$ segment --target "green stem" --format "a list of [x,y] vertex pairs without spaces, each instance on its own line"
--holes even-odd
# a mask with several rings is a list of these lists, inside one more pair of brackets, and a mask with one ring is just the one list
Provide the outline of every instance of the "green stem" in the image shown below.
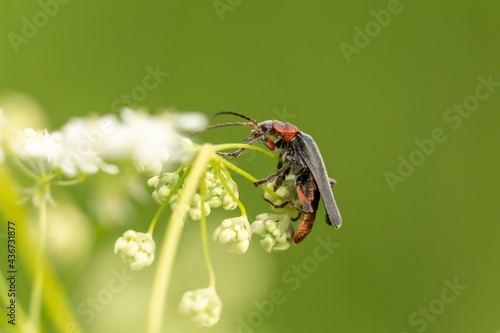
[[267,155],[279,161],[281,161],[281,159],[277,156],[273,154],[269,151],[256,146],[254,146],[246,144],[220,144],[214,146],[215,151],[218,151],[232,149],[236,149],[243,148],[258,151]]
[[[258,179],[257,179],[245,171],[241,169],[225,159],[217,155],[216,157],[216,161],[221,163],[236,172],[253,182],[258,181]],[[261,186],[261,188],[275,198],[281,200],[286,200],[286,198],[284,198],[278,195],[273,191],[266,186]]]
[[79,178],[77,178],[73,180],[66,180],[52,181],[53,184],[59,186],[70,186],[82,183],[83,181],[83,179]]
[[[176,194],[182,185],[190,170],[191,169],[187,169],[184,173],[179,179],[178,181],[164,201],[158,210],[153,219],[151,223],[149,228],[148,233],[152,235],[153,232],[156,224],[159,218],[163,211],[169,203],[170,200],[172,196]],[[184,168],[184,165],[183,167],[178,169],[178,171]]]
[[208,248],[207,234],[206,219],[205,206],[204,208],[205,200],[205,183],[204,178],[200,184],[201,208],[201,231],[202,243],[204,255],[205,262],[207,267],[208,275],[209,273],[209,287],[216,289],[215,288],[215,277],[213,269],[211,263]]
[[38,237],[39,241],[38,245],[36,263],[36,270],[33,290],[31,296],[30,306],[29,311],[31,320],[37,331],[40,331],[40,320],[42,296],[44,272],[43,260],[45,253],[47,233],[47,201],[44,199],[39,208],[39,230]]
[[39,177],[35,172],[28,168],[25,164],[21,162],[18,158],[15,157],[12,159],[14,162],[25,175],[34,180],[38,179]]
[[228,185],[219,169],[216,164],[216,162],[211,161],[210,163],[215,172],[220,179],[221,182],[223,186],[228,193],[231,197],[237,204],[240,209],[241,210],[242,216],[246,216],[246,211],[243,205],[238,199]]
[[167,295],[169,282],[183,226],[190,204],[202,177],[206,170],[206,166],[215,155],[214,149],[213,145],[205,144],[200,149],[189,174],[184,184],[184,189],[180,195],[176,206],[171,215],[164,237],[158,261],[158,265],[153,284],[151,299],[149,308],[146,332],[151,333],[160,333],[162,328],[162,319],[164,315],[164,306]]

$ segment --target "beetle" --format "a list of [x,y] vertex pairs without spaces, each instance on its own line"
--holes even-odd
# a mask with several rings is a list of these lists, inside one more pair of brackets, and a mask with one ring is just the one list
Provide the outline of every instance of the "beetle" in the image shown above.
[[[254,182],[255,187],[261,186],[270,182],[276,180],[275,191],[280,185],[291,170],[295,176],[295,185],[301,206],[296,205],[294,199],[289,199],[277,206],[271,203],[273,206],[281,208],[289,204],[297,210],[301,219],[293,240],[295,244],[299,243],[311,232],[319,202],[321,197],[326,213],[326,222],[336,229],[340,227],[342,222],[341,216],[335,201],[332,190],[335,180],[329,178],[322,156],[317,145],[311,136],[301,131],[294,125],[276,120],[267,120],[259,123],[251,118],[239,113],[228,111],[223,111],[212,115],[210,119],[225,114],[234,115],[246,119],[248,123],[239,122],[213,125],[192,134],[191,136],[212,128],[237,125],[254,127],[250,136],[244,139],[251,145],[261,140],[268,149],[279,152],[283,162],[279,162],[276,172],[261,180]],[[238,157],[246,148],[241,148],[231,153],[218,152],[219,155],[226,157]],[[267,135],[274,136],[276,140],[271,140]]]

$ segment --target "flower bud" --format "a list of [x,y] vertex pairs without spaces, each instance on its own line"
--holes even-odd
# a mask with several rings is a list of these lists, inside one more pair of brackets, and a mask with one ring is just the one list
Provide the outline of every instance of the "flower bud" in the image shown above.
[[155,245],[154,241],[149,233],[142,233],[131,230],[127,230],[116,242],[114,248],[115,255],[119,253],[123,261],[129,265],[132,270],[139,270],[146,266],[148,266],[153,262],[154,258]]
[[289,214],[271,214],[265,213],[257,216],[257,220],[251,224],[252,233],[259,235],[264,238],[259,242],[266,252],[285,250],[290,247],[292,236],[293,238],[293,232],[290,224],[291,220]]
[[245,215],[240,217],[232,218],[223,220],[220,226],[216,228],[213,235],[213,239],[223,244],[230,243],[233,243],[229,251],[230,252],[241,254],[247,252],[250,242],[250,237],[251,237],[249,225],[248,220]]
[[220,317],[222,307],[222,303],[214,288],[204,288],[186,292],[182,297],[182,299],[179,305],[179,311],[181,314],[190,316],[195,324],[198,326],[210,327],[217,323]]

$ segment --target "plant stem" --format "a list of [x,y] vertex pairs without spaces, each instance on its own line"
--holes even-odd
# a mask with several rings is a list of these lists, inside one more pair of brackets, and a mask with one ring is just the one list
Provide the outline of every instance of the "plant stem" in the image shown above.
[[184,189],[180,195],[176,206],[171,215],[164,237],[158,261],[158,265],[153,284],[151,299],[149,308],[146,332],[151,333],[160,333],[162,326],[162,319],[164,315],[164,308],[167,295],[169,282],[171,275],[177,249],[185,219],[192,199],[209,162],[213,158],[215,154],[213,145],[203,144],[200,149],[187,178],[184,184]]
[[242,216],[246,216],[246,211],[243,205],[238,199],[228,185],[220,171],[216,164],[216,162],[211,162],[212,167],[219,178],[223,186],[228,193],[231,197],[237,204],[241,211],[242,215]]
[[209,287],[216,289],[215,288],[215,277],[214,272],[212,267],[208,250],[207,234],[206,219],[206,214],[204,205],[205,203],[205,181],[203,178],[200,184],[201,208],[201,219],[200,223],[201,227],[202,246],[203,246],[204,257],[208,272],[209,276]]
[[40,332],[40,320],[42,296],[44,272],[43,260],[45,253],[47,233],[47,201],[43,200],[39,207],[39,240],[36,261],[36,270],[33,290],[31,296],[30,306],[29,311],[31,320],[35,328]]
[[158,210],[153,219],[151,223],[149,228],[148,233],[152,235],[153,232],[156,224],[159,218],[163,211],[169,203],[171,197],[177,193],[179,189],[182,185],[190,170],[191,169],[187,169],[184,173],[179,179],[175,186],[173,188],[170,193],[165,199],[163,203]]
[[[257,179],[245,171],[241,169],[225,159],[217,155],[216,157],[216,161],[221,163],[236,172],[253,182],[258,181],[258,179]],[[286,198],[284,198],[278,195],[273,191],[266,186],[261,186],[261,188],[275,198],[281,200],[286,200]]]

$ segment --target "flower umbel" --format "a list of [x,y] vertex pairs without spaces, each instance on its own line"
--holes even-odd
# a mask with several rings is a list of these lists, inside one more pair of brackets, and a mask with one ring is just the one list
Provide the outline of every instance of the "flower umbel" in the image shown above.
[[241,217],[232,218],[223,220],[220,226],[216,228],[213,235],[213,239],[223,244],[230,243],[231,241],[232,245],[229,251],[233,253],[241,254],[245,253],[248,249],[250,242],[251,233],[248,220],[246,216],[239,216]]
[[259,242],[266,252],[287,250],[289,248],[293,237],[293,229],[291,225],[291,219],[289,213],[279,214],[274,214],[264,213],[257,216],[257,220],[251,224],[252,232],[264,238]]
[[198,289],[193,291],[189,291],[184,294],[179,305],[179,313],[190,316],[196,325],[202,327],[202,326],[209,327],[217,323],[220,317],[222,307],[222,303],[214,288],[209,287],[209,288]]
[[129,265],[132,270],[139,270],[150,265],[154,260],[155,245],[154,241],[149,233],[144,233],[128,230],[116,241],[114,249],[115,254],[119,253],[123,261]]
[[[207,167],[204,180],[206,189],[204,211],[207,217],[210,213],[212,208],[217,208],[221,207],[226,210],[233,210],[237,207],[237,203],[223,185],[222,181],[214,171],[212,167]],[[170,195],[173,189],[179,181],[180,177],[178,173],[183,170],[179,170],[179,172],[165,173],[153,177],[148,180],[148,185],[155,188],[152,194],[153,199],[159,204],[163,204],[164,200]],[[200,194],[196,193],[192,199],[189,214],[192,220],[201,220],[201,199]],[[229,174],[225,168],[221,166],[222,174],[227,185],[236,199],[239,197],[237,184],[231,179]],[[183,183],[178,192],[173,194],[169,201],[171,209],[174,209],[180,194],[183,190]]]

